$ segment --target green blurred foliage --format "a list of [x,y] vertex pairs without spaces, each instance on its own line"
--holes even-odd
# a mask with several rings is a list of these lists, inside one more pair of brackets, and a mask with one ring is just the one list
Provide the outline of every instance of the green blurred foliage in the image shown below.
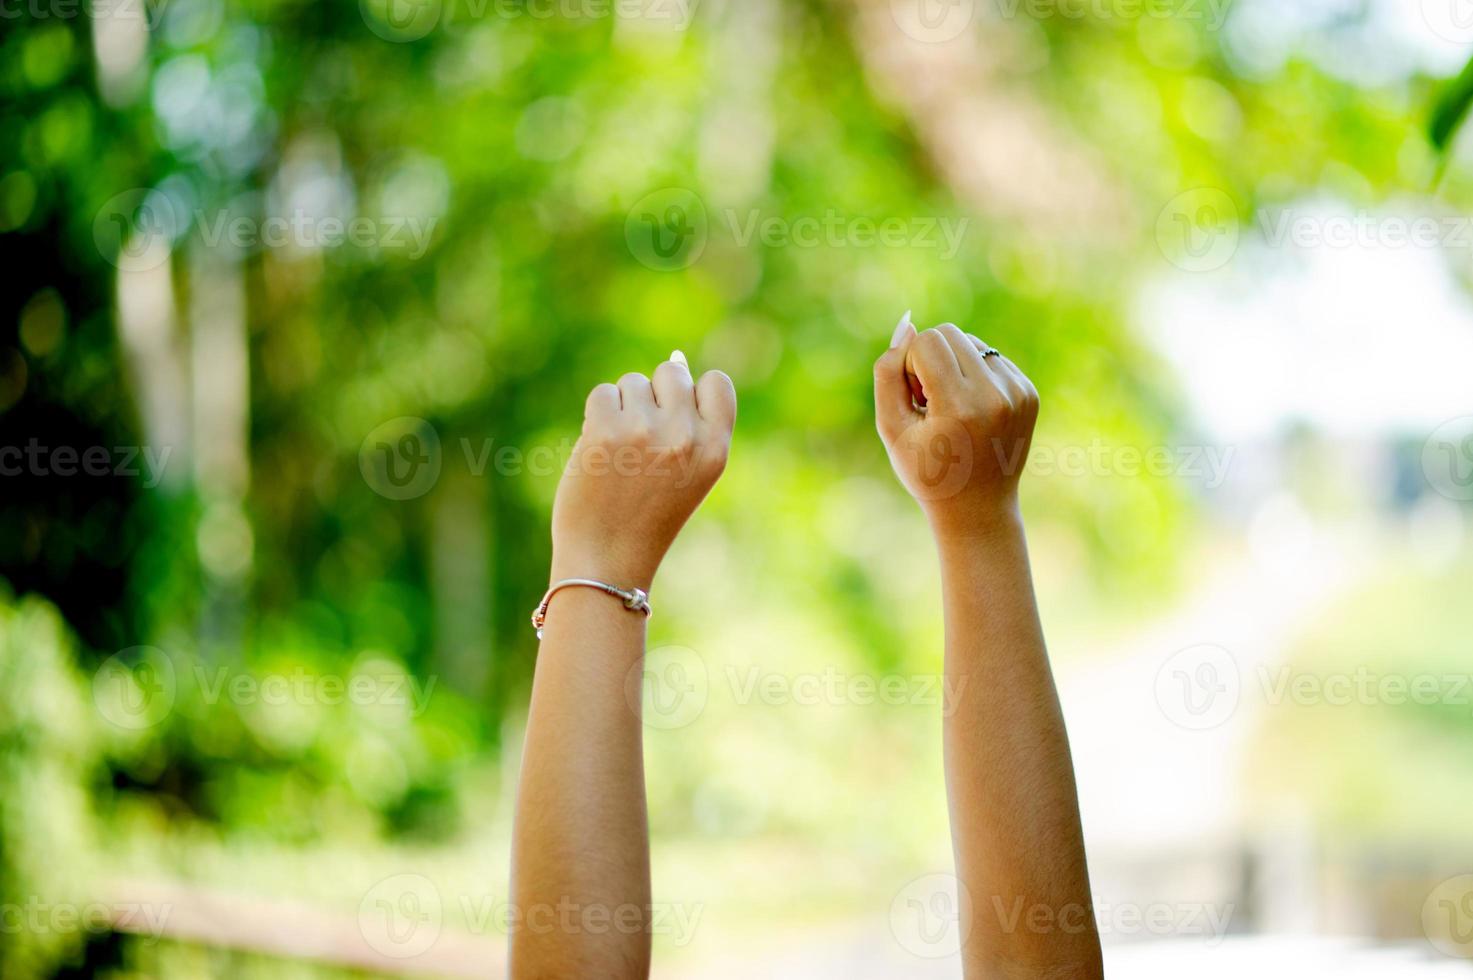
[[55,609],[35,597],[18,603],[0,592],[0,897],[5,903],[4,942],[0,942],[0,975],[18,980],[50,976],[56,963],[77,957],[82,939],[76,931],[22,928],[29,908],[41,903],[81,903],[88,896],[87,870],[99,853],[98,831],[93,822],[90,800],[99,760],[98,728],[85,697],[86,684],[78,674],[73,646]]
[[[1152,232],[1163,203],[1192,186],[1226,187],[1244,214],[1324,186],[1356,200],[1425,188],[1448,122],[1429,140],[1420,126],[1431,80],[1360,90],[1297,58],[1268,75],[1238,74],[1205,23],[1154,18],[1010,23],[1024,66],[1007,80],[1083,142],[1123,196],[1125,225],[1111,246],[974,213],[946,182],[901,109],[875,94],[844,3],[778,4],[766,38],[772,73],[753,93],[741,87],[760,71],[722,40],[736,4],[706,4],[685,33],[626,31],[608,18],[542,19],[453,4],[424,39],[391,44],[359,3],[174,1],[154,4],[136,86],[101,90],[94,22],[86,17],[7,20],[0,43],[0,247],[8,278],[0,340],[0,445],[148,446],[147,399],[158,389],[128,358],[117,320],[118,271],[96,228],[111,199],[135,188],[163,193],[187,225],[174,229],[172,279],[185,345],[212,213],[259,219],[326,198],[350,214],[434,221],[426,247],[252,248],[230,258],[245,299],[249,484],[240,500],[223,504],[189,472],[153,487],[136,478],[7,477],[0,507],[0,574],[29,597],[0,605],[0,898],[83,895],[100,819],[114,839],[109,864],[190,872],[161,842],[203,835],[204,845],[359,849],[462,842],[506,803],[500,752],[512,749],[535,646],[525,618],[544,586],[554,473],[474,471],[487,439],[525,452],[573,438],[585,390],[629,370],[648,371],[674,347],[733,375],[743,402],[730,473],[671,558],[655,641],[695,643],[734,660],[775,644],[806,668],[934,669],[936,634],[921,525],[892,479],[872,431],[869,366],[901,312],[963,322],[1025,366],[1045,395],[1042,440],[1146,446],[1185,436],[1171,384],[1126,327],[1133,287],[1161,263]],[[846,840],[827,818],[838,809],[875,806],[844,760],[865,750],[823,717],[784,711],[744,727],[718,701],[701,735],[651,741],[653,826],[669,839],[758,835],[893,856],[931,846],[942,820],[925,767],[894,765],[890,838]],[[1069,539],[1059,590],[1103,607],[1148,608],[1167,602],[1183,577],[1178,556],[1196,528],[1190,492],[1166,480],[1041,481],[1028,500],[1037,536]],[[733,240],[725,202],[769,216],[914,216],[972,223],[954,259],[918,248],[779,247]],[[218,677],[350,678],[363,671],[435,685],[423,704],[386,712],[313,702],[277,708],[206,695]],[[699,262],[672,272],[645,266],[626,242],[631,210],[652,191],[684,187],[709,203],[709,241]],[[434,491],[406,502],[385,498],[360,473],[360,452],[376,427],[405,415],[427,420],[439,434],[444,472]],[[125,685],[155,655],[177,682],[163,718],[135,728],[98,717],[96,676]],[[42,976],[79,951],[74,941],[51,936],[0,946],[4,976]],[[865,729],[876,762],[932,755],[919,712]],[[238,508],[248,521],[245,573],[222,578],[201,556]],[[722,148],[772,141],[752,191],[732,196]],[[166,945],[135,953],[139,973],[231,971]],[[460,580],[485,586],[469,601],[452,587]],[[97,674],[117,653],[125,673]]]

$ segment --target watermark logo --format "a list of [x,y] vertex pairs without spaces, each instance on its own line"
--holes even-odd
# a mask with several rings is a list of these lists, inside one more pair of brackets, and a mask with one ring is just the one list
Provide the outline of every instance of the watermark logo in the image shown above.
[[1424,444],[1421,461],[1424,474],[1429,483],[1439,494],[1457,501],[1473,501],[1473,415],[1448,420],[1439,426]]
[[932,959],[956,956],[968,941],[973,924],[971,900],[965,885],[953,874],[935,873],[914,879],[898,892],[891,904],[889,917],[892,936],[903,949],[919,958]]
[[625,240],[630,252],[641,264],[658,271],[675,271],[687,268],[699,260],[706,247],[709,231],[709,221],[706,207],[701,198],[693,192],[683,188],[666,188],[647,195],[630,209],[625,221]]
[[960,420],[935,415],[927,419],[915,429],[915,436],[896,441],[891,451],[910,457],[899,461],[897,471],[906,475],[907,488],[919,499],[929,501],[949,499],[961,491],[970,479],[975,461],[972,439],[965,426]]
[[370,30],[384,40],[397,43],[406,43],[416,41],[428,35],[440,22],[442,11],[442,0],[359,0],[360,14]]
[[690,726],[704,711],[709,697],[709,675],[704,660],[697,651],[687,647],[671,645],[655,648],[647,653],[642,663],[636,663],[626,675],[625,696],[630,707],[651,729],[674,730]]
[[406,416],[384,422],[369,433],[360,447],[359,466],[364,479],[375,492],[388,499],[401,501],[421,497],[435,486],[440,476],[443,459],[440,439],[434,427],[422,418]]
[[121,651],[106,660],[93,676],[93,696],[95,706],[104,719],[120,729],[136,731],[151,727],[162,721],[173,708],[177,694],[177,677],[174,665],[164,650],[149,646],[136,646]]
[[93,238],[100,255],[108,262],[125,271],[145,271],[157,267],[167,261],[172,243],[183,230],[182,217],[166,195],[156,190],[133,188],[113,196],[98,210],[93,223]]
[[439,939],[443,922],[443,910],[441,896],[434,883],[422,875],[404,873],[382,879],[367,892],[360,903],[358,916],[360,933],[371,948],[384,956],[400,959],[416,957],[430,950]]
[[1196,188],[1182,193],[1171,199],[1159,214],[1156,224],[1156,240],[1165,258],[1175,266],[1189,272],[1207,272],[1222,268],[1236,255],[1240,240],[1239,215],[1235,204],[1225,192],[1216,188]]
[[1242,678],[1236,659],[1226,648],[1210,644],[1200,644],[1177,652],[1167,659],[1158,670],[1154,685],[1157,704],[1168,719],[1183,729],[1199,731],[1219,727],[1235,713],[1241,698]]
[[1435,887],[1424,902],[1422,913],[1422,923],[1424,934],[1435,949],[1447,956],[1473,960],[1473,873],[1447,879]]
[[891,15],[895,23],[903,33],[915,40],[924,43],[946,43],[959,37],[971,26],[976,15],[976,0],[890,0]]
[[1473,0],[1420,0],[1421,15],[1424,22],[1440,38],[1458,44],[1473,44]]

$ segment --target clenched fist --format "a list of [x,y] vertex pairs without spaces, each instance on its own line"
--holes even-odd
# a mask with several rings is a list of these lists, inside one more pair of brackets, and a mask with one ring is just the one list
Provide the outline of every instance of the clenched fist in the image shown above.
[[897,329],[890,347],[874,365],[877,428],[898,476],[938,530],[953,533],[985,533],[1003,519],[1016,513],[1018,480],[1027,457],[1039,405],[1037,390],[1017,366],[950,322],[918,334],[907,314]]
[[677,352],[655,369],[653,380],[635,372],[623,376],[617,384],[598,384],[587,398],[583,430],[558,487],[553,512],[553,580],[575,577],[599,579],[624,588],[649,588],[661,560],[678,533],[723,472],[728,456],[736,413],[736,397],[732,381],[721,371],[710,371],[694,382],[684,355]]

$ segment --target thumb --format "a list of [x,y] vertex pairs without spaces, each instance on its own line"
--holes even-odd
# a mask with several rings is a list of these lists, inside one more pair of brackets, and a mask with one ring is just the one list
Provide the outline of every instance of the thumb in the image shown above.
[[874,379],[877,428],[884,442],[891,442],[919,416],[912,403],[912,394],[906,371],[907,352],[917,334],[908,310],[896,329],[891,346],[874,364]]

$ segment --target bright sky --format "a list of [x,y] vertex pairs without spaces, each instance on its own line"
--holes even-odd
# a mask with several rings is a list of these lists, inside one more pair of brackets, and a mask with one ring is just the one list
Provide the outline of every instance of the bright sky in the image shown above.
[[[1306,421],[1332,434],[1368,436],[1425,434],[1444,421],[1473,413],[1473,301],[1457,276],[1473,276],[1473,218],[1436,213],[1436,202],[1414,200],[1373,212],[1357,212],[1341,201],[1321,198],[1291,204],[1287,212],[1301,231],[1300,240],[1276,240],[1274,222],[1244,216],[1238,251],[1223,268],[1205,272],[1173,271],[1143,289],[1136,317],[1147,337],[1172,366],[1201,426],[1224,440],[1270,435],[1289,422]],[[1381,84],[1414,71],[1455,74],[1473,51],[1473,0],[1373,0],[1367,27],[1331,28],[1337,17],[1353,13],[1364,0],[1239,0],[1227,25],[1227,47],[1245,74],[1274,70],[1291,51],[1307,52],[1328,70],[1363,84]],[[1398,238],[1396,220],[1434,214],[1433,243],[1412,244]]]
[[[1454,75],[1467,62],[1473,38],[1473,3],[1468,0],[1235,0],[1226,26],[1225,43],[1236,67],[1245,73],[1275,71],[1290,54],[1304,52],[1337,76],[1368,84],[1380,84],[1419,70],[1440,75]],[[1362,19],[1361,7],[1369,8]]]
[[[1332,434],[1370,436],[1428,433],[1445,420],[1473,413],[1473,301],[1453,275],[1456,267],[1473,274],[1473,218],[1447,217],[1437,225],[1438,233],[1462,243],[1436,247],[1397,246],[1374,240],[1340,246],[1271,244],[1258,224],[1243,228],[1243,241],[1233,261],[1217,272],[1179,272],[1146,288],[1138,316],[1148,338],[1178,372],[1178,382],[1208,433],[1229,440],[1271,435],[1287,423],[1301,419]],[[1368,214],[1361,219],[1347,206],[1317,202],[1293,208],[1296,219],[1316,233],[1362,220],[1371,228],[1394,228],[1384,221],[1402,214]]]

